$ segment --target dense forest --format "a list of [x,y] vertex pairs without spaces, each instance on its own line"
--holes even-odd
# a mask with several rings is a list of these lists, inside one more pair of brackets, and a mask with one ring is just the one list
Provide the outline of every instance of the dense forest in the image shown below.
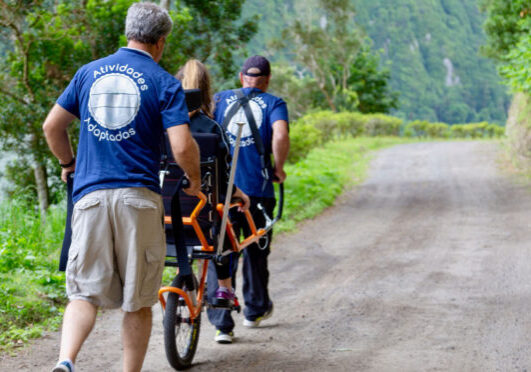
[[[355,19],[372,42],[371,51],[380,53],[380,65],[390,69],[390,88],[399,93],[399,107],[391,113],[406,120],[420,119],[451,124],[482,121],[504,124],[510,99],[505,86],[501,84],[493,62],[482,55],[480,49],[487,41],[482,27],[486,15],[479,10],[478,0],[349,0],[355,9]],[[326,24],[323,14],[315,8],[316,1],[289,0],[285,1],[273,0],[265,3],[257,0],[247,0],[244,6],[244,14],[250,16],[260,9],[261,19],[258,32],[248,47],[251,53],[263,53],[276,61],[287,61],[286,54],[274,47],[276,39],[282,37],[282,30],[291,27],[294,19],[304,18]]]

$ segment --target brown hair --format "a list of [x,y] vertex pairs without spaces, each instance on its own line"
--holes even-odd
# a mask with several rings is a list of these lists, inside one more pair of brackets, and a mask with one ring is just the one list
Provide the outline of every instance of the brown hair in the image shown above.
[[212,101],[211,82],[209,73],[205,65],[196,59],[189,59],[186,63],[178,72],[176,76],[181,82],[184,89],[200,89],[202,101],[201,109],[205,115],[213,119],[212,108]]

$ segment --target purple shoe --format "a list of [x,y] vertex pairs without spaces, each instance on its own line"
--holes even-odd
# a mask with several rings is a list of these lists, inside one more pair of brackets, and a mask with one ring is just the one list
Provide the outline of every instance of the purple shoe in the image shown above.
[[214,307],[218,307],[231,308],[234,306],[236,297],[235,296],[234,292],[231,290],[227,290],[218,288],[215,293],[215,297],[212,304]]

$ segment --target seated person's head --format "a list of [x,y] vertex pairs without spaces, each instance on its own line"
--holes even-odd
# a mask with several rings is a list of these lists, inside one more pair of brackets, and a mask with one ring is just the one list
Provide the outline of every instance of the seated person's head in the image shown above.
[[[184,90],[193,89],[200,89],[202,102],[200,110],[206,115],[212,118],[212,97],[210,76],[205,65],[196,59],[191,59],[181,68],[179,70],[176,76],[181,82]],[[190,113],[191,117],[199,110],[196,110]]]

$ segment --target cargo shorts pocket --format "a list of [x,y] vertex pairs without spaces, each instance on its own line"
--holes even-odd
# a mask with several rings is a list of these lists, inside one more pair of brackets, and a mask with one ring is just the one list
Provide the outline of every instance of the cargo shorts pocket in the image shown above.
[[77,202],[74,206],[74,209],[79,210],[86,210],[99,205],[100,204],[100,200],[96,198],[92,198],[88,197],[90,198],[83,198]]
[[[96,198],[86,198],[86,197],[74,204],[72,219],[72,231],[75,236],[72,237],[72,240],[79,238],[79,235],[84,233],[86,228],[92,223],[97,221],[97,214],[99,210],[100,200]],[[89,220],[92,218],[96,220]]]
[[145,297],[156,296],[159,288],[160,288],[162,279],[162,273],[164,268],[165,250],[160,246],[151,246],[146,249],[145,254],[145,266],[144,279],[140,291],[140,296]]
[[147,211],[151,210],[156,211],[158,210],[158,204],[154,201],[149,199],[145,199],[136,197],[125,196],[123,200],[124,204],[139,210],[143,210]]

